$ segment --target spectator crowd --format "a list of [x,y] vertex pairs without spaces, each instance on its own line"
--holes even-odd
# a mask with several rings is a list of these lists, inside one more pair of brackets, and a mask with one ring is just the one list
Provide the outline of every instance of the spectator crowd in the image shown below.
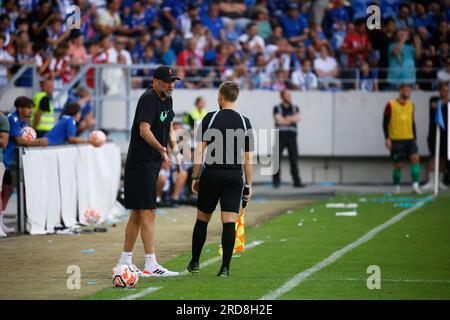
[[[21,66],[34,64],[40,76],[54,79],[56,87],[69,82],[84,64],[122,64],[143,66],[132,70],[132,87],[148,87],[155,66],[159,64],[172,65],[182,79],[176,86],[183,88],[217,87],[220,81],[235,80],[242,88],[280,90],[287,88],[295,90],[324,90],[355,89],[369,91],[397,89],[400,83],[408,83],[421,90],[436,90],[440,81],[448,82],[450,77],[449,36],[450,3],[444,0],[417,1],[397,0],[319,0],[313,1],[259,0],[48,0],[4,0],[0,12],[0,87],[4,85]],[[372,4],[380,5],[381,12],[381,30],[369,30],[366,25],[367,7]],[[69,29],[66,22],[72,4],[80,7],[81,17],[80,29]],[[105,89],[112,92],[118,92],[124,87],[120,81],[104,81]],[[20,86],[32,86],[31,68],[15,82]],[[121,68],[105,70],[104,78],[109,80],[120,78]],[[94,69],[87,72],[87,84],[92,88],[94,84]]]

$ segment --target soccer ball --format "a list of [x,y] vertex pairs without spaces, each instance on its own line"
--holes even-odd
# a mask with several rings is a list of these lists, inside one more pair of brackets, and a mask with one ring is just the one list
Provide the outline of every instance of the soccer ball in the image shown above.
[[90,141],[95,143],[101,146],[102,145],[106,142],[106,136],[103,131],[99,130],[95,130],[91,132],[90,137]]
[[113,285],[118,288],[133,288],[137,286],[138,284],[139,277],[137,268],[133,265],[119,265],[119,266],[113,269],[113,276],[112,274]]
[[84,214],[86,222],[90,225],[92,225],[96,224],[100,221],[101,217],[100,211],[89,208],[85,211],[85,213]]
[[26,141],[30,141],[35,140],[37,136],[36,133],[36,132],[32,127],[28,126],[26,127],[24,127],[21,132],[21,137],[25,139]]

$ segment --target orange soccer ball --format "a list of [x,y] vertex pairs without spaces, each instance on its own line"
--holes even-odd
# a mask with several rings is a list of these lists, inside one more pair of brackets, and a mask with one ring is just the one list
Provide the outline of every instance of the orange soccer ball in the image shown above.
[[95,130],[91,132],[90,137],[90,141],[100,146],[104,144],[106,141],[106,136],[104,132],[100,130]]
[[139,277],[138,270],[134,265],[121,265],[119,266],[113,270],[113,285],[118,288],[133,288],[137,286],[138,284]]
[[32,127],[28,126],[26,127],[24,127],[21,132],[21,137],[25,139],[26,141],[30,141],[35,140],[37,136],[36,132]]

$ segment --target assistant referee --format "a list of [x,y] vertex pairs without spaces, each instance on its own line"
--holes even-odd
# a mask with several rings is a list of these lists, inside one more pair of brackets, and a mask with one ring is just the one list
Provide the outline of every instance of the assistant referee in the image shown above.
[[132,265],[132,251],[140,230],[145,252],[145,270],[139,274],[145,277],[175,276],[179,273],[170,271],[158,264],[156,258],[154,250],[154,227],[156,203],[156,186],[161,165],[165,162],[170,165],[171,161],[165,146],[169,143],[178,166],[182,160],[182,156],[176,144],[172,121],[174,117],[172,94],[176,80],[180,80],[169,66],[159,66],[155,71],[153,77],[153,87],[144,92],[138,102],[132,127],[131,136],[125,167],[124,181],[125,207],[132,210],[125,232],[125,240],[124,247],[119,264]]
[[[206,239],[208,224],[219,200],[221,207],[221,218],[223,225],[222,241],[223,255],[223,261],[218,276],[229,276],[230,263],[235,243],[235,223],[237,219],[244,185],[242,167],[244,168],[245,182],[249,187],[249,194],[243,198],[248,201],[251,195],[253,138],[250,130],[251,126],[249,119],[236,112],[235,102],[239,94],[239,87],[235,82],[227,81],[220,85],[218,95],[218,102],[220,110],[208,113],[203,119],[201,125],[198,130],[196,140],[198,141],[192,176],[192,192],[198,194],[197,219],[193,232],[192,243],[192,258],[187,268],[188,272],[195,273],[199,272],[199,261],[202,249]],[[204,157],[204,171],[200,173]]]

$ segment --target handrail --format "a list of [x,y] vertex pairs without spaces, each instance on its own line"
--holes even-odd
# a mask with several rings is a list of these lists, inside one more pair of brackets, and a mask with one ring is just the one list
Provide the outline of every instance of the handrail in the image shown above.
[[71,90],[82,78],[88,71],[92,66],[91,64],[85,64],[77,73],[73,79],[72,79],[65,85],[60,90],[58,94],[58,95],[52,100],[57,101],[63,96]]
[[23,65],[14,75],[5,85],[0,88],[0,95],[2,95],[12,86],[13,86],[16,81],[30,68],[36,69],[36,65]]

